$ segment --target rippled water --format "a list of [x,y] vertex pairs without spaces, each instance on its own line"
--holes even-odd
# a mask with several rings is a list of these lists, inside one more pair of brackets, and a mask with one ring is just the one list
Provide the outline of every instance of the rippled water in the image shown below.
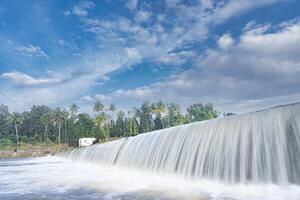
[[233,199],[252,200],[256,199],[275,200],[293,200],[300,199],[300,187],[295,185],[275,186],[277,185],[227,185],[206,181],[196,182],[184,180],[178,177],[163,176],[159,176],[141,171],[131,171],[114,168],[102,167],[97,165],[76,161],[72,161],[54,157],[45,157],[41,158],[0,160],[0,200],[11,200],[22,199],[26,200],[47,199],[51,200],[74,199],[78,200],[97,199],[113,200],[128,199],[128,200],[137,199],[147,200],[148,199],[206,199]]

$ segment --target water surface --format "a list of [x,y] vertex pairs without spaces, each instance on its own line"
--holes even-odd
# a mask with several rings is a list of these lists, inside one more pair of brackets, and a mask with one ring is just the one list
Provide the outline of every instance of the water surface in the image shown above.
[[151,199],[159,200],[176,199],[224,199],[229,200],[233,199],[252,200],[256,199],[275,200],[293,200],[300,199],[300,186],[288,185],[278,186],[270,184],[256,185],[228,185],[206,181],[190,181],[174,176],[159,176],[141,171],[132,171],[111,167],[102,167],[98,165],[77,161],[73,161],[55,157],[43,157],[41,158],[19,159],[10,159],[0,160],[0,200],[18,200],[16,199],[32,200],[40,199],[47,200],[61,200],[65,199],[84,200],[90,199],[109,200],[127,200],[140,199],[144,200]]

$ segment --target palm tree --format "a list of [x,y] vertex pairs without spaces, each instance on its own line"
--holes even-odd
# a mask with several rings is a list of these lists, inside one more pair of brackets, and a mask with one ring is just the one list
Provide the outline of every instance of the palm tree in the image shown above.
[[24,119],[23,120],[23,116],[21,114],[14,112],[11,117],[11,121],[14,125],[16,134],[16,152],[18,149],[18,126],[22,124]]
[[160,101],[157,103],[152,104],[151,108],[153,113],[160,119],[162,124],[162,128],[164,128],[164,123],[162,119],[162,113],[165,113],[166,111],[166,105],[161,101]]
[[79,111],[79,106],[74,103],[72,103],[69,108],[71,117],[73,118],[71,119],[74,119]]
[[60,146],[61,140],[61,134],[62,118],[62,112],[60,108],[56,108],[54,112],[55,119],[56,125],[56,126],[58,129],[58,142]]
[[48,126],[54,122],[53,114],[50,112],[43,114],[41,118],[41,122],[45,128],[44,138],[46,139],[46,143],[48,143]]
[[64,140],[66,143],[67,135],[67,121],[69,117],[69,112],[68,111],[64,109],[62,112],[62,119],[64,123]]
[[159,101],[156,105],[158,112],[161,114],[165,112],[166,112],[166,105],[161,101]]
[[113,104],[111,104],[109,108],[110,113],[111,111],[110,120],[110,129],[109,127],[111,135],[114,135],[115,129],[115,120],[114,122],[115,118],[114,120],[115,116],[115,111],[117,110],[115,105]]
[[104,124],[104,123],[106,120],[107,119],[104,112],[100,113],[97,117],[96,115],[95,122],[95,127],[100,128],[102,128]]
[[96,128],[100,128],[99,129],[104,131],[105,140],[107,140],[107,136],[108,138],[106,131],[105,133],[105,129],[103,129],[103,127],[107,119],[107,117],[104,112],[102,112],[97,116],[96,116],[94,121],[95,125]]
[[114,118],[114,113],[116,110],[116,108],[114,104],[111,104],[109,110],[110,111],[112,112],[112,118]]
[[99,112],[97,113],[102,112],[104,111],[104,107],[103,103],[99,102],[101,101],[96,101],[94,104],[93,111],[95,112]]

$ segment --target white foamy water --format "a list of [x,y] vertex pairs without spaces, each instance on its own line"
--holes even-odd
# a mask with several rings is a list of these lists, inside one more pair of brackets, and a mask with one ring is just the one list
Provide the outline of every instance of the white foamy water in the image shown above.
[[213,182],[207,180],[195,181],[185,180],[180,177],[167,175],[158,175],[143,171],[133,170],[127,170],[117,167],[105,167],[98,164],[92,164],[85,162],[68,160],[56,157],[46,157],[41,158],[14,160],[0,160],[0,199],[5,200],[26,199],[30,200],[37,199],[47,199],[51,200],[74,199],[82,200],[91,199],[109,199],[113,200],[118,199],[126,199],[130,200],[135,199],[198,199],[214,199],[218,200],[225,199],[254,200],[264,199],[265,200],[295,200],[300,199],[300,187],[295,185],[284,185],[280,186],[272,184],[262,184],[248,185],[242,184],[230,185]]
[[253,113],[199,122],[189,124],[151,132],[108,143],[96,145],[90,147],[78,149],[65,153],[63,156],[68,158],[96,163],[107,166],[113,166],[131,169],[150,171],[162,175],[180,175],[184,177],[196,180],[208,180],[234,184],[245,183],[256,184],[271,183],[280,185],[293,184],[300,184],[300,103],[289,105],[281,106],[267,110]]

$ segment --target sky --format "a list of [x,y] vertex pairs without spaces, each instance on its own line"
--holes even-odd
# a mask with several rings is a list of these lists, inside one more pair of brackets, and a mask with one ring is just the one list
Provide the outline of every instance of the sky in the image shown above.
[[104,0],[100,1],[54,0],[43,1],[39,0],[22,1],[0,0],[0,103],[8,106],[11,111],[28,110],[34,104],[43,104],[53,107],[67,107],[72,103],[78,104],[83,112],[91,112],[93,103],[98,100],[107,105],[113,103],[120,109],[127,109],[139,105],[145,100],[152,102],[161,101],[179,103],[183,109],[192,104],[212,102],[220,112],[243,113],[300,101],[300,0],[162,0],[158,1],[146,0]]

